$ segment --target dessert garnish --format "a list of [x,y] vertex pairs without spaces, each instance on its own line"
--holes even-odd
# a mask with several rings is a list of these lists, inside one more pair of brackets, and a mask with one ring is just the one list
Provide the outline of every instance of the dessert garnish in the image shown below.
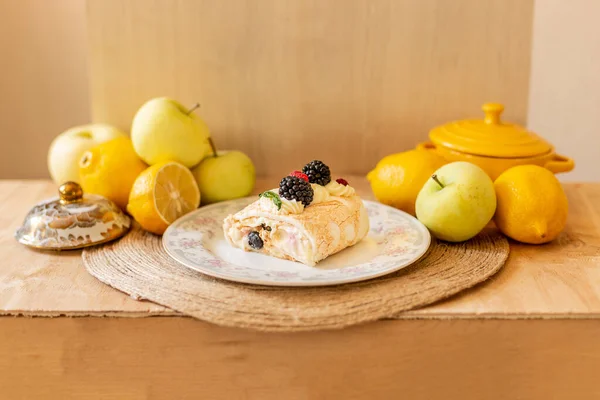
[[279,186],[279,196],[280,196],[288,200],[295,200],[304,204],[304,206],[309,206],[313,199],[314,192],[310,184],[306,181],[295,176],[287,176],[282,179]]
[[307,175],[310,183],[314,183],[323,186],[327,185],[331,180],[331,175],[329,167],[321,161],[317,160],[314,160],[307,164],[303,167],[302,172]]
[[291,172],[290,175],[290,176],[294,176],[304,180],[304,181],[309,182],[309,180],[308,176],[300,171],[295,170],[296,171]]
[[263,242],[257,231],[252,231],[248,236],[248,242],[251,247],[257,250],[261,249],[263,246]]
[[271,191],[266,191],[260,194],[259,193],[259,198],[263,197],[271,199],[279,211],[281,209],[282,203],[281,199],[280,199],[279,195]]
[[347,186],[348,186],[348,182],[344,179],[343,178],[339,178],[335,180],[337,181],[336,182],[342,185]]

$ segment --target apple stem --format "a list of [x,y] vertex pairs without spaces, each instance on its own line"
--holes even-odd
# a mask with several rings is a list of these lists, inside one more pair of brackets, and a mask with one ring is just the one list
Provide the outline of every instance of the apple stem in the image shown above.
[[209,137],[208,140],[211,148],[213,152],[213,154],[215,158],[219,156],[218,155],[217,152],[216,147],[211,137]]
[[197,102],[194,106],[187,111],[186,115],[190,115],[192,112],[200,107],[200,104],[198,103]]
[[444,188],[444,186],[438,178],[436,174],[434,174],[430,177],[442,188]]

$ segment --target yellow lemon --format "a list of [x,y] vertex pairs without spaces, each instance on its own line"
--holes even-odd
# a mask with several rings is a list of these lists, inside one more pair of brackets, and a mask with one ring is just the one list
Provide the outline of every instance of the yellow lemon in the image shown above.
[[121,137],[100,144],[83,153],[79,163],[80,184],[84,192],[102,195],[116,203],[120,208],[125,209],[127,204],[130,191],[136,178],[147,166],[135,153],[131,140],[126,137]]
[[567,198],[560,183],[553,173],[542,167],[534,165],[524,165],[508,169],[497,178],[494,184],[497,198],[497,207],[494,219],[497,226],[506,236],[523,243],[538,244],[549,242],[556,238],[565,226],[568,212],[568,205]]
[[168,226],[178,218],[197,208],[200,203],[200,192],[193,175],[189,169],[177,162],[168,161],[153,165],[142,172],[135,181],[130,194],[127,210],[140,225],[147,231],[160,235],[164,233]]
[[425,183],[437,169],[447,163],[442,157],[425,150],[411,150],[405,152],[389,155],[380,160],[375,168],[367,176],[374,194],[378,201],[384,204],[389,205],[415,215],[415,201],[419,192]]

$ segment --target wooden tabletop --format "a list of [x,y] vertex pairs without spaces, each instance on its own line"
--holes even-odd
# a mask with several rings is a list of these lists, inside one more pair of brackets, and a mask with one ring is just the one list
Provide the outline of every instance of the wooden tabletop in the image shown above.
[[[565,184],[570,208],[567,228],[555,242],[540,246],[521,245],[511,241],[511,254],[505,267],[489,281],[446,301],[428,307],[397,315],[401,318],[600,318],[600,184]],[[82,264],[80,251],[55,253],[32,250],[17,243],[12,236],[29,209],[38,201],[53,196],[56,189],[49,181],[0,181],[0,313],[7,315],[53,316],[60,315],[89,316],[124,316],[177,315],[172,311],[153,303],[137,301],[97,281],[86,272]],[[367,182],[363,177],[348,177],[359,193],[366,199],[373,198]],[[264,178],[258,180],[256,192],[276,185],[277,179]]]
[[[305,332],[293,334],[257,332],[245,329],[224,328],[182,316],[150,302],[137,301],[95,280],[84,270],[79,251],[57,253],[35,251],[18,244],[12,236],[32,204],[53,195],[56,187],[45,181],[0,181],[0,313],[8,315],[0,318],[0,385],[4,398],[93,399],[164,399],[187,398],[234,399],[390,399],[402,393],[405,398],[583,399],[600,398],[597,377],[600,361],[600,184],[571,184],[566,186],[571,209],[567,229],[555,243],[542,246],[528,246],[511,243],[511,254],[505,267],[489,281],[441,303],[398,315],[398,320],[369,323],[340,330]],[[372,198],[366,180],[356,177],[347,177],[365,198]],[[260,179],[256,191],[276,185],[278,179]],[[10,315],[55,316],[76,316],[80,318],[23,318]],[[170,316],[166,318],[134,318],[147,316]],[[131,318],[98,318],[104,316],[135,317]]]

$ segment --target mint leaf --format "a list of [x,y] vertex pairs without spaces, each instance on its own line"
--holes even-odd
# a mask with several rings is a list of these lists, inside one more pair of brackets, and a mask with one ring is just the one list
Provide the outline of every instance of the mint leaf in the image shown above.
[[278,194],[275,193],[270,191],[266,191],[260,194],[259,193],[259,198],[262,197],[270,198],[273,202],[279,211],[281,209],[282,203],[282,202]]

